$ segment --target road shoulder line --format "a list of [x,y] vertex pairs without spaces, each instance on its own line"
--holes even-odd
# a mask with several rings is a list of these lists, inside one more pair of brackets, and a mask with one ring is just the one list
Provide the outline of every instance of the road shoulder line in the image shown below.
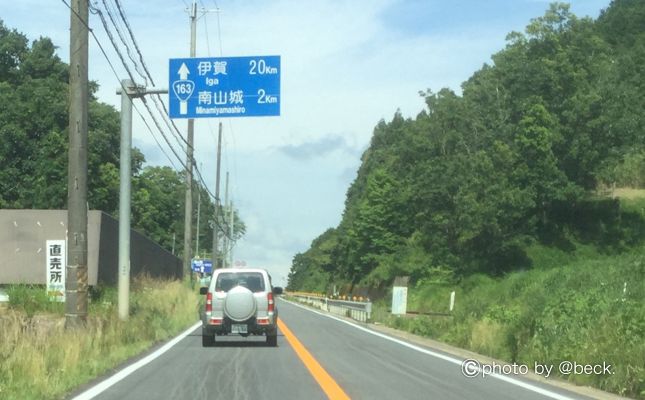
[[[279,299],[300,308],[340,322],[370,334],[393,342],[403,346],[442,360],[461,366],[463,360],[454,356],[450,356],[434,351],[426,349],[414,344],[407,342],[359,325],[355,323],[305,306],[282,298]],[[548,390],[530,383],[525,382],[518,379],[507,376],[493,373],[490,376],[495,378],[536,393],[558,400],[574,400],[573,398],[559,393]],[[570,389],[558,387],[559,389],[566,390]],[[550,382],[543,382],[546,384],[550,384]],[[580,394],[586,396],[590,394]]]
[[121,381],[134,372],[156,359],[169,350],[186,337],[196,329],[202,325],[201,321],[196,323],[155,351],[142,359],[126,367],[115,374],[93,386],[87,390],[72,398],[72,400],[90,400],[102,393],[115,384]]

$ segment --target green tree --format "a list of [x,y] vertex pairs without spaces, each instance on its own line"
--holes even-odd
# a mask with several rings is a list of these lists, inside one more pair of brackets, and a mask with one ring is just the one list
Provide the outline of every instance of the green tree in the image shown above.
[[[56,48],[49,38],[40,38],[30,43],[24,35],[8,29],[0,19],[0,139],[0,208],[65,209],[67,200],[68,94],[68,66],[55,54]],[[132,152],[133,193],[132,206],[133,226],[169,250],[171,249],[173,232],[179,232],[176,243],[182,243],[184,190],[183,175],[164,167],[143,167],[146,159],[136,147]],[[99,85],[91,82],[89,86],[88,151],[88,202],[91,209],[99,209],[116,216],[118,212],[120,124],[119,113],[111,106],[100,102],[94,97]],[[212,218],[214,206],[202,187],[195,185],[195,190],[202,190],[202,207],[206,217],[200,221],[200,239],[206,243],[212,243]],[[235,215],[235,235],[238,239],[245,233],[244,221]]]

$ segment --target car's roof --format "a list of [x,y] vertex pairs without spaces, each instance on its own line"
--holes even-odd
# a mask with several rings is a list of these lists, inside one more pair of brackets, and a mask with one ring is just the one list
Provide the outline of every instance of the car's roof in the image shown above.
[[251,272],[266,273],[268,274],[266,270],[265,269],[257,268],[247,268],[244,267],[240,268],[223,268],[217,269],[213,271],[213,275],[217,273],[224,272],[232,273],[245,272]]

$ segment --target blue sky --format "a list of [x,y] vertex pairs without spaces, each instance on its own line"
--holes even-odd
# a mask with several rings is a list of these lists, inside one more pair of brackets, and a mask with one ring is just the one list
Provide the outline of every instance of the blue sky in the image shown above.
[[[224,119],[224,138],[223,171],[230,171],[233,200],[248,228],[247,236],[236,245],[235,258],[253,266],[268,268],[278,283],[285,283],[294,253],[305,251],[316,236],[340,222],[347,190],[356,175],[362,153],[368,146],[374,126],[382,119],[390,120],[398,108],[405,117],[414,117],[425,107],[418,90],[449,87],[459,92],[461,84],[485,63],[490,63],[490,56],[505,47],[505,36],[512,31],[522,31],[532,18],[543,15],[550,2],[537,0],[382,0],[276,1],[202,0],[197,3],[211,9],[220,8],[218,36],[218,13],[211,12],[199,19],[197,34],[197,57],[220,56],[220,42],[223,56],[281,55],[281,117]],[[185,6],[191,0],[120,0],[146,61],[158,86],[168,87],[168,58],[188,57],[189,27]],[[69,11],[61,1],[24,0],[18,1],[0,0],[4,24],[34,38],[48,35],[59,48],[58,54],[65,62],[69,60]],[[212,191],[214,187],[217,120],[197,120],[195,133],[196,161]],[[120,99],[115,93],[118,83],[95,43],[90,41],[90,77],[101,85],[98,96],[101,101],[120,107]],[[135,113],[133,144],[142,150],[150,165],[170,165]],[[575,15],[596,17],[610,0],[576,0],[569,3]],[[97,17],[91,16],[90,25],[116,65],[118,60]],[[118,68],[119,79],[127,78],[124,69]],[[185,130],[185,121],[179,120],[176,125]]]

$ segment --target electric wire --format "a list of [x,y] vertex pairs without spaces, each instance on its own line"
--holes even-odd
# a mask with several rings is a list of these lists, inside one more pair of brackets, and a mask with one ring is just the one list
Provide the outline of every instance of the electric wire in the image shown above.
[[[156,86],[154,79],[148,68],[142,53],[124,11],[119,0],[114,0],[118,10],[121,19],[124,23],[137,53],[145,74],[144,79],[149,79],[152,85]],[[163,117],[165,123],[178,140],[190,148],[192,146],[184,139],[175,123],[169,116],[167,112],[167,107],[160,94],[154,94],[152,97],[158,110]],[[158,103],[161,103],[161,107]]]
[[[164,121],[169,129],[173,132],[173,128],[176,133],[175,137],[179,137],[189,146],[188,142],[184,140],[176,126],[167,113],[165,104],[158,93],[151,98],[162,115]],[[129,23],[121,6],[119,0],[114,0],[117,5],[121,19],[123,19],[131,38],[132,42],[135,43],[135,48],[138,54],[144,69],[152,84],[154,85],[154,80],[148,69],[133,33]],[[148,112],[151,116],[156,127],[161,132],[164,139],[174,154],[183,166],[185,165],[170,143],[167,137],[164,133],[158,121],[154,116],[145,98],[141,98]],[[216,205],[219,199],[211,192],[193,158],[191,161],[192,166],[199,180],[209,195],[214,199]],[[125,65],[125,60],[119,51],[117,50],[121,60]],[[110,34],[109,37],[116,50],[116,44]],[[222,225],[218,223],[216,228],[223,230]],[[164,108],[159,107],[159,101],[163,104]],[[228,226],[225,220],[223,226]],[[186,171],[189,168],[185,167]],[[183,151],[187,154],[186,150]],[[171,123],[169,126],[169,120]],[[126,47],[127,45],[124,41]]]
[[[112,34],[107,25],[107,22],[101,10],[94,8],[93,14],[98,14],[113,46],[132,81],[134,81],[134,77],[121,51],[116,43]],[[175,156],[186,169],[188,169],[182,161],[181,157],[176,152],[162,129],[158,120],[153,113],[144,96],[141,96],[143,102],[155,125],[172,151]],[[201,182],[212,197],[215,198],[208,188],[199,170],[195,164],[194,160],[192,160],[193,167],[195,170]],[[130,28],[128,28],[134,43],[136,41]],[[160,108],[153,95],[153,101],[157,106],[158,111]],[[137,45],[137,51],[142,59],[143,57]],[[151,76],[146,66],[145,68],[146,72],[150,78]],[[123,39],[124,46],[128,47],[127,42]],[[186,152],[180,144],[180,146],[185,154]],[[164,111],[161,115],[168,115]],[[166,118],[163,118],[166,124],[167,124]],[[129,23],[125,24],[129,27]]]
[[[66,0],[61,0],[64,5],[76,16],[87,29],[98,46],[100,51],[107,62],[111,70],[117,79],[122,90],[126,92],[129,89],[124,86],[114,65],[110,60],[105,49],[93,30],[89,25],[71,6]],[[89,11],[93,14],[98,15],[102,22],[103,26],[129,77],[134,83],[134,77],[130,69],[116,43],[112,34],[107,26],[107,23],[100,10],[89,4]],[[182,167],[186,168],[186,165],[177,154],[151,110],[143,96],[142,98],[146,109],[153,120],[157,128],[172,151],[179,161]],[[144,124],[153,137],[155,141],[174,168],[177,169],[171,159],[160,145],[152,129],[138,108],[133,103],[133,107],[141,118]],[[192,164],[196,171],[199,178],[205,189],[213,199],[218,200],[208,188],[203,178],[197,168],[193,159]],[[224,221],[223,225],[220,221],[214,221],[218,229],[224,236],[229,237],[228,232],[222,226],[228,226]]]
[[[121,20],[124,22],[130,38],[141,61],[141,66],[145,74],[140,71],[139,63],[133,57],[128,44],[120,31],[114,18],[104,0],[103,0],[108,16],[118,33],[122,43],[125,46],[130,59],[135,65],[135,69],[147,84],[148,80],[155,86],[154,80],[148,69],[133,33],[118,0],[114,0],[117,6]],[[188,146],[188,142],[184,140],[175,124],[170,124],[171,119],[167,116],[167,111],[165,111],[165,104],[161,98],[160,94],[156,93],[151,95],[156,107],[173,136],[178,143],[183,148],[182,141]],[[108,29],[101,12],[98,9],[97,12],[104,23],[104,28],[123,62],[125,62],[118,49],[111,34]],[[160,101],[163,105],[163,108],[158,104]],[[134,81],[131,73],[130,78]]]
[[[90,11],[93,14],[98,15],[112,45],[132,82],[135,82],[134,76],[120,49],[115,40],[113,35],[101,10],[95,7],[90,6]],[[168,145],[171,151],[184,167],[185,165],[168,139],[156,118],[152,112],[144,96],[140,96],[143,101],[143,103],[147,110],[155,125]],[[135,108],[140,116],[141,114],[135,106]],[[122,42],[126,43],[124,39]],[[146,126],[150,127],[147,123]]]
[[114,28],[126,51],[127,56],[131,60],[135,70],[140,77],[144,80],[144,86],[148,86],[148,81],[146,76],[143,73],[139,64],[132,53],[128,42],[124,35],[123,30],[123,25],[120,20],[115,19],[113,13],[110,9],[110,3],[105,0],[101,0],[107,13],[108,17]]
[[[217,33],[219,48],[219,56],[223,58],[223,43],[221,29],[221,15],[220,8],[216,0],[213,0],[216,9],[217,27]],[[229,118],[228,123],[230,134],[231,139],[233,143],[232,147],[236,147],[235,139],[235,135],[232,122]],[[235,157],[233,157],[233,181],[237,183],[237,165]],[[232,184],[231,191],[231,198],[236,197],[234,192],[236,187]],[[226,160],[227,166],[229,162],[228,154],[233,152],[232,151],[223,151],[227,155]],[[223,136],[224,138],[223,143],[225,149],[227,141],[225,140],[227,133],[225,132]],[[213,134],[212,129],[209,124],[212,135],[214,138],[214,132]]]

